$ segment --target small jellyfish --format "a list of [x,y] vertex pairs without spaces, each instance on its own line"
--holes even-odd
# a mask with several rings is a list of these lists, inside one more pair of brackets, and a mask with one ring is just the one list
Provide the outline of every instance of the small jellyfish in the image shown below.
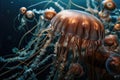
[[[13,27],[15,31],[19,30],[23,29],[22,28],[25,24],[25,20],[23,18],[27,11],[27,8],[25,7],[21,7],[19,10],[19,14],[15,17],[14,22],[14,23]],[[18,22],[19,27],[16,25]]]
[[106,68],[109,73],[109,74],[114,75],[120,75],[120,66],[119,68],[120,64],[120,61],[119,63],[120,59],[120,55],[118,54],[113,54],[115,53],[111,54],[109,58],[106,60],[106,65],[105,63]]
[[34,15],[33,11],[30,10],[26,12],[25,17],[25,18],[29,19],[33,19],[35,17],[35,13]]
[[27,8],[25,7],[21,7],[20,10],[20,14],[25,14],[27,12]]
[[112,0],[105,0],[102,2],[103,6],[104,9],[112,11],[113,10],[116,8],[116,5],[114,1]]
[[50,20],[57,14],[56,11],[49,9],[44,12],[44,17],[45,19]]
[[109,50],[115,50],[118,46],[119,45],[118,41],[118,37],[115,35],[109,34],[111,35],[106,36],[104,40],[104,44],[107,48],[108,47]]

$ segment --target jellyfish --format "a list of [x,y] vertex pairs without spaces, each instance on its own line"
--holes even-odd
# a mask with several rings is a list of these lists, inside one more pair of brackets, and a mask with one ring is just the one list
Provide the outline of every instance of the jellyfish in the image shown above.
[[99,13],[100,18],[105,22],[104,24],[107,22],[109,24],[111,20],[111,16],[110,13],[114,10],[116,9],[116,5],[114,1],[112,0],[103,0],[102,3],[101,3],[103,8],[101,8],[101,11]]
[[20,14],[25,14],[27,10],[27,8],[25,7],[21,7],[20,10]]
[[[93,58],[95,57],[95,53],[103,43],[104,35],[104,27],[100,20],[93,16],[85,12],[74,10],[64,10],[60,12],[51,20],[51,27],[53,31],[53,34],[51,34],[55,36],[59,34],[61,35],[56,43],[55,48],[55,52],[57,56],[56,55],[57,59],[56,62],[58,65],[57,64],[58,71],[55,72],[58,73],[58,80],[64,79],[65,75],[62,74],[65,74],[66,67],[69,60],[69,55],[72,55],[72,58],[70,63],[74,62],[78,62],[82,60],[80,59],[84,59],[84,56],[91,56],[91,54]],[[94,62],[92,58],[91,63],[93,66],[94,64]],[[92,80],[94,80],[93,76],[91,79]],[[94,68],[92,67],[91,69],[93,70]],[[71,50],[72,52],[72,53],[70,52]],[[74,15],[75,14],[77,15]]]
[[[37,22],[37,18],[36,20],[35,15],[33,11],[29,10],[27,12],[27,8],[25,7],[21,7],[19,11],[19,13],[15,19],[14,21],[14,25],[13,25],[15,30],[18,31],[18,30],[21,31],[25,32],[29,30],[31,28],[27,27],[31,24],[34,24],[34,26]],[[18,25],[19,25],[19,26],[18,27]]]
[[113,51],[117,49],[119,45],[118,38],[116,35],[114,35],[110,34],[112,35],[107,35],[104,40],[104,43],[107,48],[108,46],[108,49],[109,51]]
[[[51,21],[51,27],[53,30],[53,35],[61,34],[59,35],[61,35],[59,39],[56,44],[55,48],[55,52],[57,56],[58,69],[60,67],[62,67],[63,72],[67,62],[67,58],[70,50],[74,53],[70,55],[73,55],[72,62],[79,62],[80,57],[84,55],[93,55],[94,57],[94,50],[95,52],[100,44],[101,46],[102,40],[104,37],[104,28],[101,22],[95,17],[87,13],[81,11],[73,10],[66,10],[59,12]],[[92,50],[93,52],[92,54],[88,54],[89,50]],[[62,79],[60,75],[58,79]],[[74,15],[75,14],[77,15]]]
[[29,22],[29,18],[30,20],[34,19],[35,14],[30,10],[26,12],[25,17]]
[[116,5],[114,1],[112,0],[105,0],[101,3],[103,4],[103,8],[107,10],[114,10],[116,7]]

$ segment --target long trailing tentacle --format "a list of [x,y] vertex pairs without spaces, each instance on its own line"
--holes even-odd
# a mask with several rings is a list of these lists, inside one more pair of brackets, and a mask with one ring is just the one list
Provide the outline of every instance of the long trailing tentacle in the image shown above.
[[20,40],[18,47],[19,49],[20,47],[22,42],[24,38],[27,34],[31,33],[31,31],[32,31],[40,24],[36,24],[36,25],[24,34]]
[[44,3],[48,3],[52,1],[43,1],[29,6],[27,7],[28,9],[39,5]]
[[[18,66],[22,65],[23,63],[25,63],[36,56],[37,55],[39,54],[42,55],[44,52],[46,48],[49,45],[51,41],[53,39],[51,38],[52,34],[49,33],[48,37],[49,37],[49,40],[47,40],[43,47],[41,47],[42,48],[32,55],[32,56],[31,56],[27,59],[21,63],[20,63],[14,67],[12,67],[13,68],[1,74],[0,74],[0,76],[2,76],[18,67]],[[44,31],[47,31],[52,29],[48,29],[43,31],[43,33]],[[39,52],[41,52],[39,53]],[[40,54],[41,53],[41,54]]]
[[[52,3],[61,10],[65,9],[57,2],[55,2],[51,0],[49,1],[43,1],[32,5],[27,7],[28,9],[39,5],[45,3],[47,3],[47,5],[45,5],[45,8],[48,4]],[[61,0],[60,2],[65,5],[65,2],[64,4]]]

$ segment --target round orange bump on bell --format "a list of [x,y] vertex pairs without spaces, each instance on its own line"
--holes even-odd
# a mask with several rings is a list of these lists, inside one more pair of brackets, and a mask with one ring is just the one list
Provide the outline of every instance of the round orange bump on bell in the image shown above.
[[52,10],[46,10],[44,13],[44,18],[48,20],[50,20],[57,14],[56,11]]

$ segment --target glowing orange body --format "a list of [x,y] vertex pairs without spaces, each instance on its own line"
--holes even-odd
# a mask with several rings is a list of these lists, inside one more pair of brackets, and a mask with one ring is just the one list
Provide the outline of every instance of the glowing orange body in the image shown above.
[[[51,20],[51,24],[54,28],[54,32],[59,32],[63,35],[67,36],[71,36],[70,35],[80,39],[93,41],[101,41],[104,37],[104,28],[102,24],[99,19],[98,19],[94,16],[88,13],[80,11],[74,10],[65,10],[60,12]],[[87,42],[89,41],[85,41]]]

